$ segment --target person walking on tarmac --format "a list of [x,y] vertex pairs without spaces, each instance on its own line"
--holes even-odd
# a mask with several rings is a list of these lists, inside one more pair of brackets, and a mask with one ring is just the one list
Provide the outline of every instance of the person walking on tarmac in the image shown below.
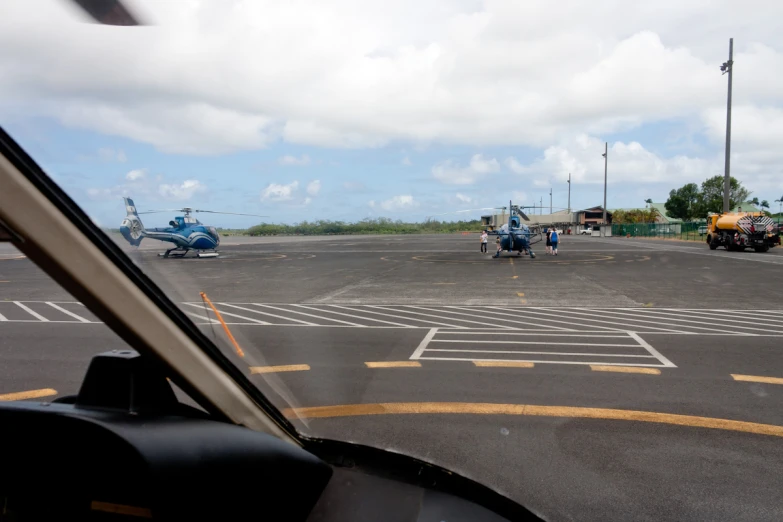
[[498,235],[496,239],[497,250],[496,253],[493,257],[494,258],[499,258],[500,254],[502,250],[502,245],[500,236]]
[[553,229],[550,234],[549,242],[551,243],[551,250],[552,254],[556,256],[558,255],[557,251],[559,239],[559,237],[558,233],[556,229]]
[[551,229],[547,229],[546,232],[546,254],[548,255],[552,253],[551,234]]
[[481,234],[480,239],[481,247],[481,253],[487,253],[488,234],[486,230],[484,230]]

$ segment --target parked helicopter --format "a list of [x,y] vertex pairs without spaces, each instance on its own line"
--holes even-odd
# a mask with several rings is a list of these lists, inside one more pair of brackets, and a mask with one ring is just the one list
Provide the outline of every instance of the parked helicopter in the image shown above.
[[536,257],[532,249],[532,245],[541,241],[543,236],[538,225],[532,228],[522,222],[522,220],[529,221],[529,218],[522,212],[521,208],[533,208],[531,207],[521,207],[513,204],[509,200],[509,219],[508,223],[503,225],[497,230],[489,231],[487,235],[495,235],[500,237],[500,250],[492,257],[499,257],[502,251],[514,252],[515,250],[519,256],[524,252],[528,253],[532,260]]
[[[172,243],[176,246],[159,255],[166,258],[172,255],[176,257],[183,257],[192,250],[196,252],[197,257],[218,257],[217,248],[221,239],[215,227],[202,224],[190,213],[209,213],[266,217],[257,215],[194,209],[189,207],[178,209],[169,209],[138,212],[132,199],[124,196],[126,215],[120,226],[120,234],[133,246],[139,246],[144,237]],[[185,216],[178,216],[169,222],[170,228],[158,228],[146,229],[138,214],[156,213],[160,212],[183,212]]]

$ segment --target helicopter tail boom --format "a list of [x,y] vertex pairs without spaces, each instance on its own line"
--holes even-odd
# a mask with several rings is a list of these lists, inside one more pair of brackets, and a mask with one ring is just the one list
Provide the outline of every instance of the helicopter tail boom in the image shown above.
[[146,234],[145,230],[135,206],[132,198],[124,197],[124,201],[126,210],[126,216],[120,226],[120,231],[124,238],[133,246],[138,246]]

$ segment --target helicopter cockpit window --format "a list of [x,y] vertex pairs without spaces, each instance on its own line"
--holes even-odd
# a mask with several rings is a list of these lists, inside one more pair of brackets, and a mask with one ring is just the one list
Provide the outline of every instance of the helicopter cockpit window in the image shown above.
[[197,223],[197,220],[195,218],[189,217],[185,217],[183,221],[187,224],[193,224]]

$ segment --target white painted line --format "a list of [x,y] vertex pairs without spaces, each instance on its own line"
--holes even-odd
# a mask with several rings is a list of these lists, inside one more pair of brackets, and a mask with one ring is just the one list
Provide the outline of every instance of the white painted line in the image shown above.
[[[570,311],[561,311],[561,313],[575,314],[589,317],[594,320],[597,320],[601,318],[600,313],[602,311],[592,311],[592,313],[587,313],[576,311],[568,310]],[[623,331],[629,331],[628,327],[631,326],[627,322],[623,323],[623,322],[600,320],[604,324],[613,324],[621,326]],[[672,333],[681,333],[681,331],[665,328],[656,327],[648,326],[643,326],[642,328],[664,331]]]
[[46,304],[63,313],[76,319],[81,322],[85,323],[89,323],[93,321],[91,321],[74,313],[67,310],[52,302],[46,302]]
[[[688,322],[688,320],[679,318],[686,316],[683,311],[679,311],[667,309],[628,309],[631,310],[644,310],[645,314],[664,318],[670,321]],[[709,319],[718,320],[715,316],[715,312],[710,312],[704,316],[700,315],[696,316],[691,316],[693,320],[703,325]],[[779,327],[783,326],[783,324],[777,323],[773,323],[761,320],[754,317],[753,324],[765,324]],[[730,329],[738,329],[758,331],[759,327],[743,326],[732,324]],[[714,332],[717,328],[713,326],[708,330]],[[687,311],[692,314],[694,313],[701,314],[701,312],[691,311]],[[736,311],[729,311],[729,313],[736,314]],[[721,317],[720,321],[724,321]]]
[[[505,316],[512,316],[519,320],[525,320],[525,314],[529,312],[527,308],[513,309],[497,306],[489,309],[495,313]],[[572,328],[568,328],[563,326],[559,326],[552,324],[544,324],[547,328],[564,331],[572,330]],[[565,322],[560,318],[556,321],[552,319],[544,318],[537,318],[538,321],[546,321],[549,323],[559,322],[561,324]],[[519,314],[505,314],[501,312],[495,312],[497,310],[502,310],[510,312],[524,312]],[[591,326],[590,324],[585,326]]]
[[[611,310],[602,310],[600,314],[607,314],[618,315],[622,317],[629,317],[631,322],[632,321],[639,323],[662,324],[659,321],[639,319],[639,314],[634,312],[623,312]],[[686,328],[690,328],[698,330],[714,331],[716,329],[702,326],[694,326],[690,325],[673,325],[676,326]],[[579,309],[582,310],[588,311],[591,309],[581,308]],[[632,324],[632,326],[637,326],[636,324]]]
[[[425,310],[458,315],[463,315],[475,318],[475,314],[469,314],[461,312],[457,312],[452,310],[442,310],[434,309],[422,306],[410,305],[402,305],[406,308],[414,308],[420,310]],[[455,318],[454,320],[484,325],[485,328],[488,323],[493,323],[494,319],[490,318],[486,321],[465,320],[463,319]],[[506,326],[493,324],[491,328],[495,329],[499,328],[516,330],[517,328]],[[443,319],[453,319],[450,317],[437,316]]]
[[[364,325],[343,320],[331,318],[295,310],[281,308],[269,305],[262,304],[258,303],[252,303],[257,306],[261,306],[285,312],[293,313],[316,318],[348,325],[356,327],[364,328],[366,326]],[[295,304],[294,304],[291,306],[300,306]]]
[[[194,317],[203,321],[209,321],[205,323],[199,323],[202,324],[221,324],[219,320],[213,319],[209,317],[205,317],[196,313],[183,310],[184,313],[190,316]],[[226,324],[232,324],[227,322]]]
[[[400,310],[389,306],[377,305],[368,305],[375,309],[387,310],[392,312],[403,313],[418,315],[425,317],[432,317],[443,320],[457,321],[461,322],[481,325],[486,327],[488,323],[478,321],[455,318],[449,318],[438,315],[406,310]],[[501,326],[493,326],[493,328],[500,328],[509,329],[509,327]],[[443,323],[440,323],[448,326],[459,327],[459,325],[455,325]],[[400,306],[406,306],[405,304]],[[439,324],[438,322],[433,324]]]
[[[464,326],[458,326],[445,323],[441,323],[434,321],[425,319],[421,319],[410,317],[402,316],[374,311],[366,310],[359,310],[363,313],[367,313],[407,320],[426,323],[433,324],[450,328],[457,329],[468,329]],[[353,308],[345,306],[340,307],[346,309],[353,310]]]
[[42,322],[49,322],[49,319],[46,318],[25,305],[18,301],[13,301],[14,303],[15,304]]
[[482,340],[462,340],[448,339],[446,340],[434,340],[431,342],[446,343],[459,343],[482,344],[502,344],[525,345],[580,346],[588,346],[638,348],[638,344],[615,344],[593,343],[556,342],[544,341],[504,341]]
[[[224,316],[229,316],[244,319],[251,322],[262,325],[270,325],[270,323],[252,318],[219,310],[221,316],[226,315]],[[200,309],[202,309],[203,305],[202,303],[185,303]],[[209,309],[211,312],[213,310]]]
[[4,316],[1,314],[0,315],[0,322],[4,322],[9,320]]
[[[589,353],[550,352],[548,351],[525,351],[503,350],[483,350],[461,349],[447,349],[427,348],[425,352],[449,352],[472,353],[512,354],[529,354],[540,355],[563,356],[583,356],[606,357],[619,357],[642,358],[656,358],[651,355],[617,354]],[[636,344],[633,346],[639,348]]]
[[[542,318],[536,317],[539,315],[556,316],[560,322],[564,321],[563,317],[556,314],[552,311],[548,309],[534,308],[536,309],[526,309],[525,311],[529,314],[533,314],[537,316],[528,318],[543,321],[552,321],[552,319]],[[626,329],[604,326],[595,325],[589,324],[591,325],[578,325],[581,327],[599,329],[599,331],[620,332],[625,332]],[[550,325],[544,325],[548,327]]]
[[419,345],[410,357],[409,360],[416,360],[421,358],[421,354],[425,351],[426,348],[438,331],[438,328],[432,328],[426,335],[422,340]]
[[[537,333],[545,331],[533,330],[526,330],[523,332],[473,331],[444,331],[439,331],[439,335],[491,335],[514,336],[544,337],[587,337],[608,338],[627,339],[628,335],[624,332],[603,332],[587,331],[583,333],[565,333],[546,331],[546,333]],[[568,332],[578,332],[575,329]]]
[[[517,360],[493,359],[481,358],[483,359],[471,358],[441,357],[419,357],[418,360],[458,361],[473,362],[473,361],[488,362],[496,362],[500,361],[505,362],[525,362],[547,364],[559,364],[582,365],[600,365],[605,366],[609,365],[616,366],[629,366],[629,363],[612,363],[604,361],[583,362],[573,361],[530,360],[532,359]],[[637,364],[635,363],[631,366],[646,367],[664,367],[663,365],[657,364]]]
[[279,315],[254,309],[239,306],[232,304],[221,302],[220,305],[227,306],[234,308],[259,314],[266,315],[293,322],[299,323],[310,326],[317,326],[317,324],[315,323]]
[[675,368],[678,367],[671,362],[638,335],[634,332],[628,331],[628,334],[632,337],[637,340],[637,342],[660,361],[666,367],[671,367]]
[[[326,310],[313,307],[305,305],[296,305],[304,308],[323,312],[321,313],[326,313],[351,317],[355,319],[359,319],[377,322],[387,324],[393,325],[405,328],[417,328],[417,327],[389,321],[367,317],[355,314],[347,314],[342,312],[338,312],[333,310]],[[338,305],[326,305],[328,306],[340,308],[345,308]],[[363,325],[364,327],[368,327],[372,328],[373,326]]]

